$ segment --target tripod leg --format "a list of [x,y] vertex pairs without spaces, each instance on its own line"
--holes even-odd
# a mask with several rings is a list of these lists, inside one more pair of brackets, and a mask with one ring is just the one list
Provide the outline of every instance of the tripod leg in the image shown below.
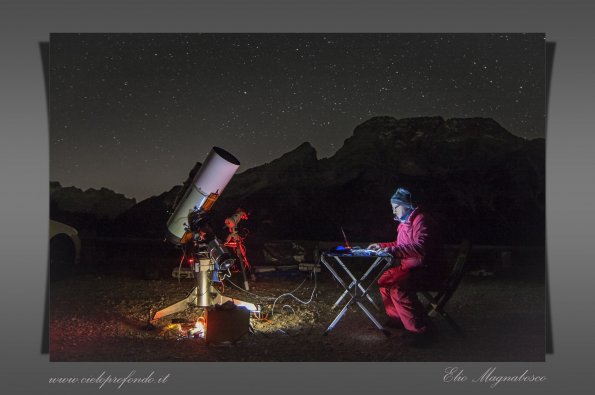
[[165,316],[179,312],[184,311],[190,305],[196,305],[197,295],[198,289],[199,288],[195,287],[187,298],[181,300],[176,303],[158,311],[151,320],[151,323]]
[[244,287],[246,291],[249,291],[249,285],[247,279],[245,266],[244,262],[244,258],[241,247],[239,245],[238,248],[237,255],[239,259],[244,282]]
[[254,272],[249,262],[248,261],[246,254],[246,249],[244,244],[242,240],[240,239],[239,247],[244,264],[246,268],[246,269],[250,275],[250,277],[253,282],[256,281],[256,277]]

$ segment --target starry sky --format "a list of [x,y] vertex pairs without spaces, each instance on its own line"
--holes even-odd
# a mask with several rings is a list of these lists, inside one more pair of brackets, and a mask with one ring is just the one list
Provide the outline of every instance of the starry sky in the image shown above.
[[332,156],[352,134],[355,127],[373,116],[385,115],[401,118],[424,116],[492,118],[513,134],[529,139],[545,136],[545,35],[537,34],[272,34],[52,34],[50,41],[50,180],[84,189],[106,187],[139,201],[166,191],[183,182],[196,161],[202,162],[212,146],[220,146],[235,155],[242,162],[238,172],[272,161],[306,141],[314,146],[320,158]]

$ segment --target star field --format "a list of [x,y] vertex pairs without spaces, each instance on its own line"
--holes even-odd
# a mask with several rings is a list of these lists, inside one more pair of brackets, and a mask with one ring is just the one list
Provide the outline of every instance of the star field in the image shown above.
[[514,134],[526,138],[544,137],[545,117],[545,40],[542,34],[151,34],[53,34],[50,43],[50,179],[82,188],[106,187],[139,200],[165,191],[184,180],[196,161],[203,161],[211,146],[221,146],[234,154],[242,163],[240,171],[268,162],[308,140],[316,149],[319,158],[333,155],[357,125],[373,116],[384,115],[400,118],[421,116],[464,117],[491,117]]

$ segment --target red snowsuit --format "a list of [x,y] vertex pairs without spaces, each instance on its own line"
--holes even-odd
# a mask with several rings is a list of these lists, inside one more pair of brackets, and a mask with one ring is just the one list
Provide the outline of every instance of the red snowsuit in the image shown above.
[[400,265],[387,270],[379,278],[378,283],[388,317],[394,320],[401,320],[405,328],[412,332],[420,333],[426,330],[426,312],[417,297],[416,292],[422,289],[429,289],[444,280],[446,268],[440,233],[435,222],[420,209],[416,207],[406,221],[400,223],[397,229],[397,240],[387,243],[379,243],[380,248],[387,248],[387,252],[393,255],[396,259],[400,259]]

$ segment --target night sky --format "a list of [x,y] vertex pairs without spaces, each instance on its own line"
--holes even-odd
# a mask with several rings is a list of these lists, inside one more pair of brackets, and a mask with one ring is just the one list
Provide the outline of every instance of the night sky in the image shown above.
[[545,136],[545,38],[543,34],[108,34],[52,34],[50,42],[50,180],[84,189],[105,187],[139,200],[162,193],[183,182],[196,161],[202,162],[212,146],[219,146],[233,153],[242,163],[239,172],[271,161],[307,141],[315,147],[319,158],[333,155],[359,124],[373,116],[386,115],[401,118],[422,116],[463,117],[491,117],[512,133],[528,139]]

